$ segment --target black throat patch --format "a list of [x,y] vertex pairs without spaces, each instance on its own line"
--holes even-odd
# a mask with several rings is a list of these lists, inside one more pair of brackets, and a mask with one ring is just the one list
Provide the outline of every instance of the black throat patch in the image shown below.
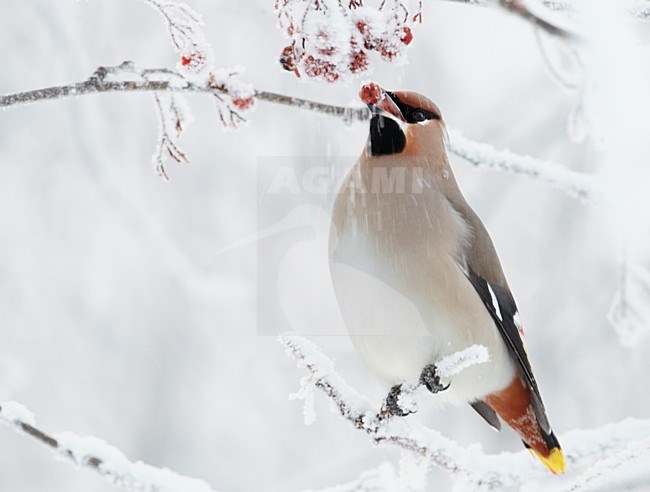
[[378,156],[396,154],[402,152],[406,145],[406,137],[398,123],[391,118],[378,115],[374,115],[370,122],[370,154],[373,156]]

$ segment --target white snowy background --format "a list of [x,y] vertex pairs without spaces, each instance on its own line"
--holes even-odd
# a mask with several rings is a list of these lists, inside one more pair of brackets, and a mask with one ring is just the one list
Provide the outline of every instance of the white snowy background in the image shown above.
[[[303,375],[274,338],[257,333],[256,244],[217,252],[257,230],[257,164],[261,156],[349,156],[350,166],[363,148],[367,128],[361,123],[348,128],[337,119],[259,102],[248,127],[224,134],[209,96],[188,97],[196,121],[182,139],[192,163],[182,166],[168,165],[169,184],[157,177],[149,164],[157,137],[157,121],[150,94],[110,94],[42,103],[0,111],[0,401],[18,400],[36,412],[41,428],[104,438],[132,458],[206,480],[219,491],[291,491],[324,487],[354,479],[361,471],[401,457],[396,449],[373,446],[317,396],[318,421],[304,427],[301,403],[289,400]],[[618,285],[620,245],[603,212],[526,178],[479,170],[452,155],[452,163],[462,189],[491,232],[523,316],[529,350],[555,432],[650,416],[650,349],[646,339],[625,348],[606,317]],[[567,118],[581,97],[555,83],[545,66],[532,27],[499,11],[442,2],[425,2],[423,26],[416,27],[406,66],[377,63],[371,77],[387,88],[417,90],[439,103],[448,124],[470,137],[589,172],[596,169],[593,145],[572,143],[566,134]],[[177,61],[160,15],[143,3],[132,0],[50,1],[2,0],[0,7],[0,94],[86,79],[99,66],[131,60],[142,66],[173,66]],[[190,1],[204,17],[218,66],[244,65],[244,77],[258,88],[340,104],[352,103],[361,81],[335,85],[299,80],[281,68],[276,60],[286,42],[277,26],[270,1]],[[337,363],[342,376],[379,402],[385,391],[366,375],[344,333],[325,268],[326,221],[313,217],[319,240],[303,244],[285,259],[282,296],[293,330],[309,335]],[[108,491],[114,489],[94,475],[54,460],[45,447],[0,427],[0,482],[2,491]],[[424,408],[415,417],[462,444],[480,443],[488,453],[521,449],[521,443],[509,429],[496,434],[469,408]],[[446,490],[451,481],[435,469],[428,478],[431,490]]]

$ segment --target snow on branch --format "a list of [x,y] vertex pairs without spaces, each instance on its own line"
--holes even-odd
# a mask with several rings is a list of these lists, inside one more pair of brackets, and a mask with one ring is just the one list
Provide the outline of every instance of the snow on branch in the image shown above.
[[216,492],[205,481],[180,475],[165,468],[158,468],[139,462],[131,462],[116,448],[95,437],[82,437],[66,432],[55,435],[50,435],[38,429],[31,413],[22,405],[15,402],[0,403],[0,421],[10,426],[17,431],[33,438],[50,448],[56,455],[70,461],[80,467],[94,471],[116,487],[125,491],[142,492]]
[[[178,162],[186,161],[186,155],[178,144],[178,137],[190,120],[183,100],[176,98],[169,99],[160,97],[162,93],[172,93],[175,97],[182,93],[201,93],[212,94],[219,102],[218,109],[222,123],[228,128],[246,120],[242,113],[251,108],[253,99],[338,117],[347,123],[369,120],[369,113],[366,108],[337,106],[260,90],[247,89],[252,96],[242,97],[240,88],[232,80],[235,73],[224,71],[202,83],[189,81],[177,71],[166,69],[142,69],[127,61],[116,67],[100,67],[87,81],[71,84],[0,96],[0,107],[10,107],[47,100],[110,92],[153,92],[157,94],[156,100],[161,124],[160,138],[154,158],[156,169],[161,176],[166,177],[163,158],[168,155]],[[596,203],[603,199],[603,191],[592,176],[570,170],[558,164],[538,160],[528,156],[519,155],[507,150],[498,150],[488,144],[473,141],[465,137],[459,131],[450,130],[450,151],[479,167],[525,176],[562,190],[574,198]]]
[[472,345],[472,346],[443,358],[443,359],[436,364],[436,374],[442,379],[449,379],[454,376],[474,365],[488,362],[490,359],[488,349],[481,345]]
[[449,130],[450,139],[449,150],[453,153],[465,159],[476,166],[494,170],[504,171],[512,174],[526,176],[563,191],[574,198],[587,202],[599,203],[605,199],[605,192],[594,177],[584,173],[573,171],[561,165],[551,162],[538,160],[528,156],[516,154],[508,150],[498,150],[488,144],[473,141],[465,137],[459,131]]
[[[295,335],[282,335],[279,340],[285,347],[289,355],[298,362],[298,366],[307,369],[309,382],[326,395],[341,415],[358,429],[367,433],[374,442],[392,445],[423,459],[454,475],[468,490],[489,490],[519,486],[532,480],[548,478],[548,474],[525,450],[515,453],[485,454],[474,446],[466,448],[417,422],[398,417],[382,418],[372,403],[353,388],[336,372],[334,362],[320,351],[314,344],[303,337]],[[650,420],[627,419],[621,422],[590,430],[574,430],[561,435],[570,471],[593,465],[598,460],[611,456],[619,456],[619,461],[628,448],[635,449],[638,456],[648,457],[647,443],[650,438]],[[618,467],[612,466],[601,473],[605,475]],[[623,481],[624,477],[609,477],[613,480]],[[589,470],[579,481],[588,476]]]
[[638,488],[645,489],[650,482],[650,470],[648,463],[650,456],[650,438],[644,441],[632,443],[623,450],[613,455],[600,460],[580,475],[574,482],[567,492],[621,489],[620,484],[625,484],[625,488],[629,490]]
[[[31,437],[50,448],[56,455],[82,468],[93,471],[117,488],[129,492],[217,492],[202,480],[180,475],[166,468],[157,468],[141,462],[130,462],[120,450],[95,437],[82,437],[69,432],[64,432],[53,435],[48,434],[37,428],[33,414],[22,404],[15,402],[5,402],[0,404],[0,421],[20,433]],[[350,482],[317,491],[303,491],[306,492],[391,492],[398,489],[398,478],[391,464],[385,463],[376,468],[361,473],[358,478]]]
[[[384,463],[377,468],[363,472],[356,480],[324,489],[320,489],[318,492],[392,492],[403,489],[392,465],[388,463]],[[309,489],[302,492],[316,492],[315,490]]]

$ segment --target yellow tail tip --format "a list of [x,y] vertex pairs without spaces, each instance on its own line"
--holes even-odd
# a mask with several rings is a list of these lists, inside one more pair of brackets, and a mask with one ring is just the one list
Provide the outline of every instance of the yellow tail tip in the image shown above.
[[564,473],[566,469],[566,465],[564,457],[562,451],[559,447],[552,448],[547,458],[543,456],[534,450],[534,453],[541,461],[552,473],[556,474],[560,474]]

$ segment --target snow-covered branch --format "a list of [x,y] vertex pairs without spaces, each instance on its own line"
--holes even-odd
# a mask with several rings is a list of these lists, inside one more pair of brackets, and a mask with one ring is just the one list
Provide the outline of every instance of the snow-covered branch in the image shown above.
[[[48,100],[102,93],[119,92],[153,92],[200,93],[222,95],[231,95],[231,89],[228,85],[215,80],[202,83],[191,82],[178,72],[167,69],[140,69],[131,62],[125,62],[116,67],[100,67],[87,81],[10,94],[0,96],[0,108],[6,108]],[[253,90],[253,97],[259,100],[339,117],[349,122],[367,120],[369,116],[366,108],[360,107],[352,108],[336,106],[261,90]],[[246,107],[247,101],[243,100],[233,104]],[[105,76],[110,73],[110,77]]]
[[[5,402],[0,404],[0,421],[20,433],[31,437],[50,448],[56,455],[82,468],[90,470],[98,474],[118,489],[130,492],[216,492],[207,482],[178,474],[166,468],[157,468],[141,462],[132,462],[118,449],[95,437],[82,437],[69,432],[64,432],[53,435],[48,434],[37,428],[33,414],[22,404],[15,402]],[[311,490],[303,492],[390,492],[396,490],[398,478],[391,464],[385,463],[377,468],[361,473],[357,479],[343,484],[316,491]]]
[[[322,353],[314,344],[303,337],[294,335],[282,335],[279,340],[286,348],[289,355],[308,371],[307,381],[326,395],[338,410],[341,415],[358,429],[366,432],[374,442],[390,444],[422,458],[451,473],[471,490],[517,487],[528,481],[547,477],[545,470],[531,459],[526,451],[493,455],[485,454],[474,446],[466,448],[417,422],[402,418],[380,418],[374,405],[345,382],[335,370],[333,361]],[[570,471],[589,466],[606,456],[615,456],[632,446],[647,456],[646,442],[650,437],[650,420],[628,420],[591,430],[575,430],[563,434],[562,439]]]
[[498,150],[488,144],[476,142],[463,136],[460,132],[450,129],[449,134],[450,139],[449,150],[454,154],[465,159],[478,167],[507,172],[511,174],[526,176],[555,188],[560,189],[571,196],[586,202],[599,203],[605,199],[605,192],[594,177],[584,173],[573,171],[560,164],[538,160],[529,156],[516,154],[508,150]]
[[636,488],[645,489],[650,482],[650,470],[648,463],[650,456],[650,438],[644,441],[634,442],[621,451],[611,456],[606,457],[600,460],[584,472],[576,479],[567,492],[622,489],[618,485],[622,483],[626,485],[625,489],[631,490]]
[[[250,100],[232,96],[232,88],[224,81],[225,75],[219,80],[214,77],[203,83],[191,82],[178,72],[166,69],[140,69],[131,62],[125,62],[117,67],[101,67],[86,81],[72,84],[0,96],[0,107],[10,107],[47,100],[110,92],[153,92],[159,95],[166,92],[174,94],[187,93],[201,93],[212,94],[221,98],[230,97],[233,103],[221,108],[222,121],[228,126],[229,121],[232,125],[245,120],[238,107],[248,110]],[[570,170],[558,164],[542,161],[506,150],[498,150],[488,144],[473,141],[465,137],[459,131],[450,130],[450,151],[477,166],[528,177],[562,190],[571,196],[588,202],[599,202],[603,197],[603,192],[591,176]],[[179,161],[187,160],[176,140],[179,123],[183,129],[189,117],[183,112],[178,112],[183,102],[173,99],[166,102],[167,110],[163,110],[162,99],[158,102],[161,124],[161,135],[154,161],[158,173],[165,176],[162,160],[165,151]],[[337,106],[260,90],[251,89],[253,98],[265,102],[287,106],[341,118],[347,123],[365,121],[370,117],[366,108]],[[172,107],[177,108],[172,113],[168,110]]]
[[356,479],[352,481],[317,491],[310,489],[302,491],[304,492],[392,492],[403,489],[400,485],[400,481],[393,467],[390,463],[385,463],[374,469],[365,471]]
[[68,432],[50,435],[37,428],[32,414],[22,405],[15,402],[0,403],[0,421],[10,426],[17,431],[33,438],[50,448],[57,456],[62,457],[82,468],[94,471],[119,489],[136,492],[216,492],[205,481],[180,475],[165,468],[158,468],[139,462],[130,462],[120,450],[95,437],[81,437]]

